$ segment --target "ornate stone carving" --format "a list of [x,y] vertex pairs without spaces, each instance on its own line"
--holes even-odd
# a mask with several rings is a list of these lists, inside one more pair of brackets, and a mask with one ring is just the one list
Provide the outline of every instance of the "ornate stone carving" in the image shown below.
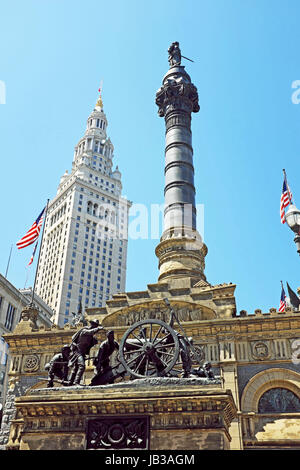
[[38,315],[38,310],[32,306],[30,305],[29,305],[22,310],[21,315],[21,321],[27,321],[30,323],[30,327],[34,329],[37,329],[37,323],[36,323]]
[[136,416],[134,417],[105,417],[89,421],[87,435],[87,449],[104,449],[108,450],[119,449],[148,449],[149,435],[149,417],[145,416],[140,417]]
[[[104,320],[103,325],[106,327],[112,326],[112,324],[118,326],[129,326],[141,320],[154,319],[160,320],[165,322],[169,322],[169,313],[167,309],[159,308],[147,307],[149,308],[139,308],[135,310],[132,310],[124,314],[115,314],[115,316],[107,319],[108,321]],[[185,307],[175,308],[176,313],[180,321],[195,321],[199,320],[203,318],[203,308],[200,307],[192,309],[190,306]]]
[[251,345],[252,355],[254,359],[263,360],[268,359],[266,358],[270,357],[270,353],[268,344],[266,342],[258,341],[259,342],[251,343]]
[[31,354],[24,357],[23,364],[23,371],[26,372],[30,373],[35,372],[39,369],[40,361],[40,360],[39,356],[35,354]]
[[171,78],[157,91],[156,98],[156,103],[158,107],[158,113],[161,118],[171,111],[180,110],[184,111],[188,113],[194,112],[198,112],[200,108],[198,100],[199,99],[197,89],[193,84],[179,79]]

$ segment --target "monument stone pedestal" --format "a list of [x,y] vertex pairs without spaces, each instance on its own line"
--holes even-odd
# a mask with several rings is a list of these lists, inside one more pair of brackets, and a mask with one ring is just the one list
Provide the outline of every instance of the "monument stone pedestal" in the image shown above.
[[229,430],[230,424],[236,415],[236,407],[230,390],[226,390],[216,381],[198,378],[193,379],[171,378],[142,379],[102,386],[79,386],[32,390],[26,395],[16,398],[17,416],[12,425],[7,449],[34,450],[81,450],[88,449],[111,450],[229,450],[230,437]]

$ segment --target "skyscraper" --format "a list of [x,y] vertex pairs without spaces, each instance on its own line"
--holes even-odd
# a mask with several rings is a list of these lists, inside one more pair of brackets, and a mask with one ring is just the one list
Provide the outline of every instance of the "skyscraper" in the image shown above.
[[103,109],[103,99],[99,96],[96,106],[88,118],[86,131],[75,148],[71,172],[66,171],[61,178],[56,195],[48,207],[37,275],[36,291],[55,312],[55,322],[60,325],[69,322],[81,308],[102,306],[115,293],[124,291],[126,278],[127,236],[128,214],[131,203],[121,195],[122,187],[120,170],[116,167],[113,171],[114,147],[106,132],[107,126],[107,119]]

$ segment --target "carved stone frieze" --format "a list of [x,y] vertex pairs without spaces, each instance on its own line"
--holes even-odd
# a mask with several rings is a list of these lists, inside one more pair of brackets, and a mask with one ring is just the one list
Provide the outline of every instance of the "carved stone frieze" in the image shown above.
[[[140,306],[133,307],[124,312],[116,312],[104,319],[103,324],[104,328],[112,325],[120,327],[125,326],[127,327],[139,321],[151,319],[161,320],[168,323],[170,319],[170,313],[169,309],[154,305],[148,306],[146,305],[142,307]],[[210,309],[203,306],[196,306],[192,304],[186,304],[186,306],[174,306],[174,310],[180,322],[196,321],[202,319],[209,317],[214,317],[214,312]]]

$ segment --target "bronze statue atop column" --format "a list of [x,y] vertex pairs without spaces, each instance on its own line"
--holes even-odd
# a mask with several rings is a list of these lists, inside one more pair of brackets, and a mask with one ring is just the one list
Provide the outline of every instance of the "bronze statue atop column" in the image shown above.
[[177,41],[172,43],[168,50],[169,55],[168,58],[169,63],[170,67],[177,66],[181,65],[181,51],[179,45],[179,41],[178,43]]

